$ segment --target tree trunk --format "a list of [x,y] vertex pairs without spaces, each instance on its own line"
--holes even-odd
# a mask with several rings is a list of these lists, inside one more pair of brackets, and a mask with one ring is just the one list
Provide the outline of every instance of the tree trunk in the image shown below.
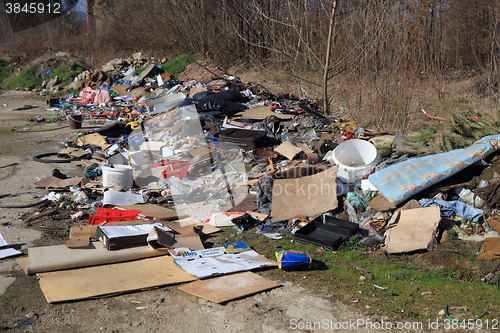
[[323,107],[325,114],[329,114],[328,88],[328,80],[330,61],[330,55],[332,46],[332,42],[334,29],[334,22],[335,14],[337,6],[337,0],[334,0],[332,6],[332,11],[329,26],[329,31],[327,45],[326,60],[325,60],[323,80]]

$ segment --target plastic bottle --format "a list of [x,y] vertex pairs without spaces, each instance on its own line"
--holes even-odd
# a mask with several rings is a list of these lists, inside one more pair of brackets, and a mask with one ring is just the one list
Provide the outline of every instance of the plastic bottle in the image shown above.
[[478,186],[478,188],[483,188],[488,186],[488,182],[484,180],[481,180]]
[[283,131],[281,133],[281,138],[282,142],[290,141],[290,137],[288,131],[287,132],[284,128]]
[[484,204],[484,200],[483,199],[476,195],[474,199],[474,193],[471,191],[467,189],[463,188],[457,188],[455,191],[456,193],[459,197],[459,201],[463,202],[467,204],[472,205],[479,208]]

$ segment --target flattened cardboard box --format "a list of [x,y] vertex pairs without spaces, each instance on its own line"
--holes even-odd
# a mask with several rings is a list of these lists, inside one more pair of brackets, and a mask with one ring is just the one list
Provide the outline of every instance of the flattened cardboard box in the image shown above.
[[194,281],[196,278],[188,274],[174,264],[172,259],[168,256],[162,256],[163,257],[150,258],[114,264],[103,265],[96,267],[89,267],[77,269],[72,269],[38,274],[40,286],[45,296],[48,303],[63,302],[119,294],[139,290],[149,289],[161,286]]
[[99,226],[97,230],[97,237],[100,238],[104,246],[109,250],[115,250],[142,245],[146,245],[148,236],[154,227],[162,227],[171,231],[171,229],[164,227],[160,222],[155,224],[144,224],[123,226],[111,225],[107,225]]
[[338,208],[336,176],[339,166],[334,166],[322,172],[301,178],[289,179],[275,179],[274,184],[272,198],[272,204],[271,217],[273,221],[279,221],[288,220],[299,215],[316,215]]
[[275,288],[282,285],[251,272],[244,272],[214,278],[206,280],[199,280],[179,287],[178,289],[202,298],[217,303],[223,303],[228,301]]
[[396,213],[391,219],[388,231],[386,233],[385,248],[388,253],[399,253],[410,252],[420,250],[425,250],[432,251],[436,243],[437,228],[441,219],[439,206],[433,206],[435,207],[420,208],[403,210]]

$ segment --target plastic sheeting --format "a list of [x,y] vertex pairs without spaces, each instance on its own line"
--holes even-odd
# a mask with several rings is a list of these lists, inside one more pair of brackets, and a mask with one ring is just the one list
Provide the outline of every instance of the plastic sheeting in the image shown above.
[[447,178],[453,175],[467,167],[481,160],[488,155],[500,148],[500,135],[491,135],[483,138],[477,141],[472,145],[467,148],[454,150],[449,152],[416,158],[407,160],[379,171],[369,176],[369,181],[386,197],[389,202],[396,205],[408,199],[414,195]]

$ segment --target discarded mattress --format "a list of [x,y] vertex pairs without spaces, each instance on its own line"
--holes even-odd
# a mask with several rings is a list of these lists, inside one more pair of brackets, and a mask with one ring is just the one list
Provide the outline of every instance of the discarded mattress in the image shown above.
[[500,135],[491,135],[478,140],[474,144],[467,148],[454,150],[449,152],[416,158],[407,160],[379,171],[369,176],[369,181],[376,186],[388,201],[396,205],[406,200],[414,195],[447,178],[453,175],[467,167],[481,160],[488,155],[499,149],[500,145]]

